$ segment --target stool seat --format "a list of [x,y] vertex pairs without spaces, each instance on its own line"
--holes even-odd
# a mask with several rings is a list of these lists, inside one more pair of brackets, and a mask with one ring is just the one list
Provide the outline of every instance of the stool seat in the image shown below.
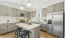
[[21,27],[17,27],[16,31],[17,30],[21,30],[22,28]]

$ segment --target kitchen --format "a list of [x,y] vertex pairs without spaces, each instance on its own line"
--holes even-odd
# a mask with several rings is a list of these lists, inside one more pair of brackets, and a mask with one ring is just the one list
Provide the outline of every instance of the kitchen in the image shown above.
[[[35,1],[31,0],[0,0],[0,38],[17,38],[18,37],[16,33],[17,33],[18,30],[16,29],[21,28],[22,32],[24,33],[23,36],[22,33],[18,33],[21,34],[19,37],[20,38],[25,38],[23,37],[28,38],[64,38],[64,34],[65,30],[64,27],[65,23],[64,25],[65,21],[64,19],[65,17],[64,16],[65,12],[64,14],[65,10],[65,1],[63,0],[33,0]],[[30,31],[29,36],[25,36],[24,35],[26,32],[25,33],[23,31]],[[26,34],[28,35],[28,33]]]

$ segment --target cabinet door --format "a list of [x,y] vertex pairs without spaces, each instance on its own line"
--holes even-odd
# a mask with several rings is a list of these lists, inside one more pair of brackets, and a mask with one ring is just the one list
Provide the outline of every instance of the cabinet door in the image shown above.
[[47,9],[45,8],[43,9],[42,10],[42,17],[46,17],[47,13]]
[[6,14],[6,6],[2,5],[0,5],[0,14],[1,16],[5,16]]
[[31,17],[36,17],[36,11],[35,11],[30,12],[34,15]]
[[46,29],[45,24],[41,24],[41,30],[46,31],[46,30],[45,27]]
[[20,9],[21,13],[19,14],[24,14],[24,18],[25,16],[26,18],[25,11],[21,11]]
[[7,24],[0,24],[0,34],[6,33],[7,31],[7,26],[8,28]]
[[9,32],[14,30],[13,26],[14,28],[13,24],[9,23],[7,24],[8,26],[8,32]]
[[24,11],[25,17],[28,17],[28,12],[26,11]]
[[17,30],[15,29],[19,26],[15,25],[17,23],[14,23],[13,26],[14,26],[14,30]]
[[16,16],[19,17],[20,17],[20,10],[18,8],[16,11]]
[[15,17],[16,17],[16,9],[14,8],[12,8],[12,16]]
[[33,11],[29,13],[29,16],[32,17],[36,17],[36,11]]
[[63,11],[64,9],[64,2],[59,3],[55,4],[55,11]]
[[46,8],[47,9],[47,13],[54,12],[54,5],[51,5]]
[[8,16],[12,16],[12,8],[11,7],[7,7],[7,14]]

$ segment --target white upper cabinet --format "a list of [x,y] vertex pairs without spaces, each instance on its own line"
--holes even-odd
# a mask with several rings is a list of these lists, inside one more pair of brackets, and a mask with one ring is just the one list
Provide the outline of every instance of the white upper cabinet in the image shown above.
[[48,10],[46,11],[47,13],[54,12],[54,5],[51,5],[46,8]]
[[19,17],[20,17],[20,12],[22,12],[18,9],[16,9],[16,16]]
[[14,8],[12,8],[12,16],[15,17],[16,17],[16,9]]
[[24,14],[24,11],[20,10],[20,13],[23,14]]
[[36,11],[32,11],[30,12],[29,13],[29,17],[36,17]]
[[59,3],[55,4],[55,11],[63,11],[64,9],[64,2]]
[[7,7],[7,14],[8,16],[12,16],[12,8],[11,7]]
[[26,11],[21,11],[20,15],[21,14],[24,14],[24,17],[28,17],[28,12]]
[[0,5],[0,16],[6,16],[6,6],[2,5]]
[[28,17],[28,12],[26,11],[24,11],[25,17]]
[[42,17],[46,17],[47,13],[47,9],[45,8],[43,9],[42,10]]

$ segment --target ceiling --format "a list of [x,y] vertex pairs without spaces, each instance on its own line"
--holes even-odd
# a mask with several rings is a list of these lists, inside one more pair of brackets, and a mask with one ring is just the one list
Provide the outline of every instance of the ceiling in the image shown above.
[[[41,7],[42,8],[46,0],[30,0],[30,1],[32,5],[32,6],[28,8],[27,5],[27,4],[29,0],[23,0],[23,5],[26,11],[27,10],[34,10],[36,8],[40,8]],[[21,7],[22,3],[22,0],[0,0],[1,2],[5,2],[9,3],[13,5],[13,4],[19,6],[17,7]]]
[[[32,11],[43,8],[44,7],[48,6],[52,4],[57,3],[62,1],[64,0],[30,0],[32,6],[31,7],[27,7],[27,4],[29,0],[23,0],[23,4],[25,12],[26,11]],[[3,3],[8,6],[9,6],[20,9],[20,8],[22,4],[22,0],[0,0],[1,5]]]

